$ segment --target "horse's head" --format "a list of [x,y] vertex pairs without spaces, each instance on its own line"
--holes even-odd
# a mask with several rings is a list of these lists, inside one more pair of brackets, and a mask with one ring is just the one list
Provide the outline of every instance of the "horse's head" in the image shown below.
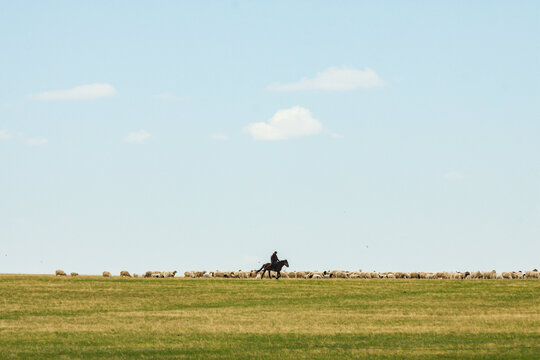
[[289,267],[289,264],[287,260],[284,260],[284,265],[288,267]]

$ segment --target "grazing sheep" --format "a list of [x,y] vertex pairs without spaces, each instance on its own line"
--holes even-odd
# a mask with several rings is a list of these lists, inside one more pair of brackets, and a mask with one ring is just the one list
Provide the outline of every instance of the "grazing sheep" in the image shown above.
[[74,277],[80,275],[76,272],[72,272],[71,271],[70,276]]
[[496,271],[494,270],[490,271],[486,271],[482,272],[482,278],[485,279],[495,279],[496,277]]
[[444,272],[439,272],[435,274],[435,278],[438,279],[447,279],[449,278],[448,273]]
[[134,273],[132,274],[133,278],[137,278],[140,276],[136,273]]
[[324,277],[324,273],[319,271],[316,271],[312,272],[309,274],[311,279],[312,278],[313,278],[314,275],[318,275],[322,278]]
[[108,271],[104,271],[102,274],[103,277],[112,277],[111,273]]
[[153,272],[151,275],[152,278],[161,278],[163,277],[161,273],[162,272]]
[[348,278],[348,274],[344,271],[339,270],[335,270],[330,272],[330,277],[333,278]]
[[213,277],[213,272],[209,272],[211,273],[207,273],[202,276],[205,278],[209,278]]
[[127,271],[123,270],[125,271],[121,271],[120,274],[121,277],[131,277],[131,274]]
[[200,278],[203,277],[206,272],[207,271],[187,271],[184,273],[184,277],[196,278]]
[[230,276],[230,274],[226,272],[220,271],[215,271],[214,274],[215,277],[220,278],[229,278]]
[[284,272],[281,272],[281,278],[286,278],[287,280],[290,276],[290,273],[286,271],[282,271]]
[[151,278],[152,276],[152,271],[146,271],[144,275],[143,274],[143,278]]
[[167,278],[174,278],[175,274],[176,276],[177,271],[165,271],[162,273],[162,277]]
[[522,272],[520,271],[518,272],[512,272],[512,279],[522,279],[524,276]]
[[395,275],[393,273],[389,273],[385,275],[387,276],[386,277],[390,279],[395,279]]
[[416,279],[420,279],[420,274],[417,272],[411,272],[410,275],[410,277]]
[[535,269],[531,271],[526,271],[525,276],[526,279],[540,279],[540,272],[536,269]]
[[56,276],[67,276],[65,272],[62,270],[56,270],[55,273]]

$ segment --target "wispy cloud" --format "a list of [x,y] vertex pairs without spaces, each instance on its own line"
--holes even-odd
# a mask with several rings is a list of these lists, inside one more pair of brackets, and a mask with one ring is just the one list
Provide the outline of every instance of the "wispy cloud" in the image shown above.
[[129,133],[123,138],[124,142],[130,143],[141,144],[151,137],[150,133],[144,130],[140,130],[138,131]]
[[308,109],[298,106],[287,109],[279,110],[266,122],[258,122],[249,124],[246,129],[253,139],[258,140],[274,141],[288,139],[297,137],[314,135],[320,133],[323,127],[321,122],[313,117],[311,113]]
[[443,177],[448,180],[461,180],[465,179],[466,175],[463,172],[459,171],[448,171],[450,172],[446,172]]
[[29,137],[22,133],[13,134],[10,130],[6,129],[2,129],[0,132],[0,140],[6,140],[13,139],[24,143],[31,146],[39,146],[48,144],[48,139],[42,136],[36,137]]
[[227,140],[230,138],[227,135],[223,134],[215,133],[217,134],[212,134],[211,137],[212,139],[219,140]]
[[0,129],[0,139],[5,140],[12,138],[13,136],[9,130],[5,129]]
[[161,100],[172,101],[183,101],[187,100],[188,97],[184,96],[179,96],[169,92],[165,92],[163,93],[157,94],[153,96],[153,98]]
[[367,68],[363,71],[352,68],[342,67],[343,68],[331,67],[321,72],[317,73],[315,77],[311,78],[304,78],[296,82],[283,84],[277,83],[270,84],[267,89],[271,91],[282,92],[311,90],[334,91],[348,91],[360,88],[370,88],[384,86],[385,82],[380,78],[374,70]]
[[52,90],[30,95],[30,99],[45,101],[79,100],[85,100],[94,99],[111,96],[116,94],[116,89],[111,85],[107,83],[94,83],[96,84],[81,85],[70,89],[62,90]]
[[34,146],[40,146],[45,145],[48,143],[48,139],[44,137],[34,137],[30,138],[25,138],[24,141],[27,145]]

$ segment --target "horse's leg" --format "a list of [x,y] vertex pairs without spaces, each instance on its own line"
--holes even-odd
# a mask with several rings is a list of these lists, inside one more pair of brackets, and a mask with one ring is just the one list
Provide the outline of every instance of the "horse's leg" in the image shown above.
[[261,274],[261,279],[263,279],[266,271],[266,269],[263,269],[262,276]]
[[279,270],[277,273],[277,275],[276,279],[279,279],[281,277],[280,272]]

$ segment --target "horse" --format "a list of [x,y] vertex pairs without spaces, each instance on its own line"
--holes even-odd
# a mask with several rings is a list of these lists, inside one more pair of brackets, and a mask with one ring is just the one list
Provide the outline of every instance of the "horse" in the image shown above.
[[276,271],[277,273],[277,278],[275,279],[279,279],[282,275],[280,273],[283,267],[284,266],[285,266],[289,267],[289,263],[286,259],[284,260],[278,261],[275,266],[276,267],[272,267],[272,263],[265,263],[260,269],[255,272],[258,273],[262,270],[263,270],[261,277],[261,279],[264,278],[265,272],[268,271],[268,274],[271,279],[271,271]]

